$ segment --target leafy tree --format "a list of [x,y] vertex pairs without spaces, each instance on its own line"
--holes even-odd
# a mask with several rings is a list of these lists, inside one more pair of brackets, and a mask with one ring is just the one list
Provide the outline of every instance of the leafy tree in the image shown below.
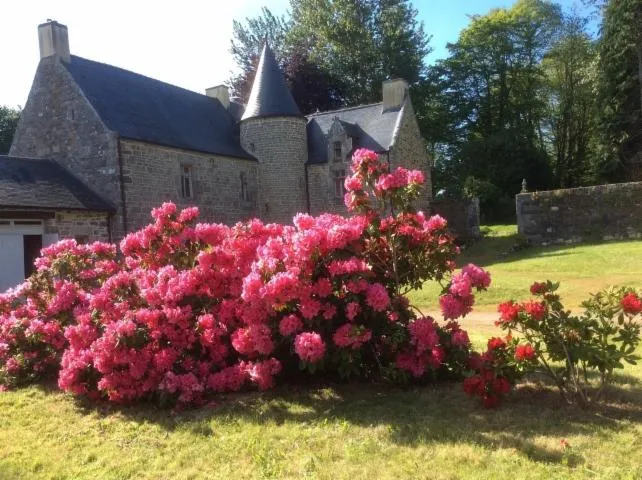
[[286,33],[289,27],[289,20],[282,16],[275,16],[267,7],[263,7],[259,16],[246,18],[244,22],[233,20],[233,35],[230,50],[236,64],[241,72],[232,77],[229,82],[234,96],[238,97],[243,103],[247,103],[263,44],[268,41],[278,60],[282,59]]
[[541,61],[558,36],[562,17],[560,7],[545,0],[520,0],[510,9],[496,9],[483,16],[474,16],[469,26],[461,32],[457,42],[448,45],[450,56],[435,65],[429,75],[439,90],[439,99],[447,105],[442,116],[449,123],[450,139],[442,127],[435,129],[439,140],[449,142],[443,163],[450,164],[444,169],[455,177],[449,179],[449,183],[463,186],[467,177],[473,177],[472,183],[483,181],[487,191],[498,191],[496,199],[488,199],[482,209],[496,211],[501,216],[514,212],[512,196],[520,190],[522,179],[526,177],[531,188],[547,188],[551,182],[543,123],[548,110],[545,94],[546,81]]
[[411,84],[417,83],[426,73],[424,58],[430,51],[428,45],[429,37],[425,34],[422,23],[417,20],[417,12],[407,0],[291,0],[292,16],[292,29],[287,37],[290,43],[306,43],[309,47],[310,60],[335,79],[340,79],[340,86],[346,105],[354,105],[379,101],[381,97],[381,82],[387,78],[403,77]]
[[20,114],[20,110],[5,106],[0,106],[0,154],[8,153],[11,146],[14,134],[17,127]]
[[642,90],[642,3],[638,0],[609,0],[604,7],[601,35],[599,43],[599,70],[600,128],[604,135],[604,149],[598,169],[598,173],[603,180],[614,181],[637,178],[642,179],[642,166],[639,153],[642,149],[642,117],[641,112]]
[[304,114],[310,113],[318,109],[327,110],[341,106],[343,102],[340,90],[338,86],[339,82],[309,59],[309,49],[304,42],[296,43],[287,40],[287,34],[291,26],[291,21],[282,16],[274,16],[270,10],[264,7],[258,17],[246,19],[244,23],[235,20],[233,24],[233,38],[230,50],[237,65],[240,69],[240,73],[232,77],[230,84],[233,93],[243,104],[248,101],[263,45],[268,42],[283,70],[296,103]]
[[555,186],[561,188],[575,187],[592,181],[591,168],[597,145],[596,131],[597,105],[595,97],[596,77],[596,48],[594,43],[586,32],[586,19],[576,16],[572,16],[565,20],[561,39],[547,54],[543,62],[543,66],[547,77],[549,90],[547,94],[550,109],[546,127],[550,134],[552,168],[555,178]]
[[343,99],[338,80],[322,70],[319,66],[311,61],[305,48],[297,45],[291,47],[284,65],[284,72],[297,105],[303,114],[307,114],[317,111],[325,111],[340,108],[343,104]]

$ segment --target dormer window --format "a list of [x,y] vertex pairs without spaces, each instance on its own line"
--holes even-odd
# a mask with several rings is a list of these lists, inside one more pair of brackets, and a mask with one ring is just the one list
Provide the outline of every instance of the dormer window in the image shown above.
[[189,199],[193,198],[193,188],[192,173],[192,169],[191,165],[187,165],[183,164],[181,167],[181,197],[184,198]]
[[339,141],[335,141],[333,144],[333,160],[336,162],[343,162],[342,143]]

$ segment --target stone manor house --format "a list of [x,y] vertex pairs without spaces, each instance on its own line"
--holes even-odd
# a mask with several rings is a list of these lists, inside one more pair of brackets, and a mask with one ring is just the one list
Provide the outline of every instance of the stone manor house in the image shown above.
[[[404,79],[383,82],[382,102],[303,116],[298,108],[269,46],[264,46],[247,106],[231,101],[226,85],[210,88],[202,95],[124,69],[71,55],[67,27],[52,20],[38,27],[40,62],[8,156],[0,157],[0,291],[29,275],[33,259],[41,247],[62,238],[75,238],[80,241],[117,240],[150,222],[150,209],[168,200],[180,206],[197,205],[204,220],[229,223],[257,216],[267,221],[289,222],[296,212],[345,212],[343,184],[353,150],[362,147],[373,149],[393,166],[402,165],[423,170],[430,186],[429,162]],[[432,194],[428,185],[418,207],[427,208]]]

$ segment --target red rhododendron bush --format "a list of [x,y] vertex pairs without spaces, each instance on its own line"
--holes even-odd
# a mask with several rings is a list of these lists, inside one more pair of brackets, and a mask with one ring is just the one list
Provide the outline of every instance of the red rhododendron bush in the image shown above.
[[[636,352],[640,342],[640,332],[642,320],[642,299],[640,292],[630,287],[612,287],[594,294],[582,304],[584,311],[577,315],[564,308],[557,291],[560,284],[548,282],[534,282],[529,291],[536,298],[520,303],[509,301],[498,305],[500,316],[497,325],[508,333],[507,341],[491,338],[485,360],[501,359],[498,363],[500,367],[508,370],[513,379],[526,372],[537,373],[549,378],[558,388],[563,398],[585,407],[601,399],[616,370],[624,368],[624,363],[635,364],[639,359]],[[482,388],[476,390],[473,380],[468,379],[468,394],[482,393]],[[511,339],[514,333],[529,343],[517,345]],[[481,373],[474,378],[482,378],[489,369],[482,364],[477,368]],[[498,395],[494,395],[496,404]]]
[[[423,173],[398,168],[392,172],[373,152],[358,149],[353,158],[353,175],[346,180],[346,204],[353,215],[348,218],[327,214],[315,217],[299,213],[291,225],[267,224],[254,220],[232,226],[197,223],[198,209],[190,208],[180,211],[171,202],[151,212],[155,222],[123,239],[118,255],[115,246],[99,243],[82,246],[69,239],[44,249],[35,274],[24,283],[0,297],[0,384],[4,389],[34,380],[48,373],[57,374],[59,388],[74,394],[120,402],[151,398],[164,403],[198,404],[210,393],[236,391],[253,385],[263,390],[272,387],[279,378],[290,379],[322,371],[324,375],[346,378],[403,380],[460,376],[468,367],[471,342],[455,320],[471,311],[474,289],[485,289],[491,281],[487,272],[471,264],[454,274],[454,261],[459,251],[440,216],[428,218],[410,208],[422,189]],[[428,280],[441,281],[445,288],[440,301],[447,324],[440,324],[411,307],[405,295]]]

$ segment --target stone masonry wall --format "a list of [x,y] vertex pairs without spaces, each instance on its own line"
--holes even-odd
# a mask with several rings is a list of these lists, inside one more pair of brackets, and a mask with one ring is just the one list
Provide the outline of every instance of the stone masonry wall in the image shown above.
[[118,159],[117,136],[106,127],[58,57],[54,56],[40,60],[31,90],[14,137],[10,155],[20,157],[55,159],[95,191],[111,202],[118,208],[111,228],[118,237],[123,235],[123,224]]
[[[123,139],[121,143],[121,153],[123,166],[128,229],[134,231],[150,223],[151,219],[150,213],[153,208],[160,206],[163,202],[172,201],[180,207],[199,206],[201,220],[230,224],[257,216],[258,179],[259,167],[257,161],[199,153]],[[181,165],[191,165],[194,198],[181,198]],[[241,186],[241,174],[244,174],[247,183],[248,201],[242,199]]]
[[43,234],[58,234],[59,239],[83,237],[90,242],[97,241],[110,241],[109,234],[109,214],[106,212],[97,212],[78,210],[61,210],[55,212],[53,218],[51,212],[43,212],[39,209],[27,208],[18,209],[14,208],[0,208],[0,212],[4,214],[3,218],[10,218],[42,221],[43,229]]
[[[351,176],[351,156],[347,156],[342,163],[330,161],[326,163],[308,165],[308,183],[310,202],[310,213],[313,215],[318,215],[322,213],[332,213],[342,215],[348,215],[348,211],[345,205],[345,201],[343,195],[337,196],[334,181],[335,177],[334,172],[339,169],[344,170],[347,176]],[[388,155],[385,153],[379,155],[379,159],[384,162],[388,162]]]
[[108,214],[103,212],[67,211],[58,211],[55,215],[55,219],[47,219],[44,223],[44,234],[58,233],[60,239],[71,238],[86,238],[88,242],[101,241],[109,241]]
[[432,198],[431,181],[431,167],[430,162],[424,142],[419,129],[415,113],[409,98],[408,98],[403,108],[401,121],[396,134],[396,138],[390,151],[390,161],[392,168],[402,166],[409,169],[415,169],[422,170],[425,176],[425,189],[417,204],[418,210],[428,211],[429,206]]
[[516,207],[518,231],[534,244],[571,243],[595,240],[606,240],[632,238],[642,238],[642,181],[633,183],[613,184],[580,188],[517,194],[516,199]]
[[[308,184],[310,204],[310,213],[313,215],[318,215],[322,213],[333,213],[343,215],[347,215],[347,210],[344,203],[344,199],[336,196],[335,191],[333,175],[329,162],[321,164],[311,164],[307,166],[308,178]],[[342,165],[345,170],[347,175],[351,174],[349,162]],[[337,168],[335,164],[334,168]]]
[[307,160],[307,143],[306,122],[305,118],[287,117],[269,117],[267,118],[251,118],[241,122],[241,144],[244,149],[259,160],[260,167],[259,204],[259,215],[263,220],[271,222],[291,223],[293,216],[297,213],[307,211],[305,185],[305,164]]
[[438,214],[447,220],[449,229],[456,237],[459,242],[464,243],[468,243],[480,238],[481,234],[480,225],[480,209],[479,199],[447,199],[433,200],[430,205],[430,215]]

